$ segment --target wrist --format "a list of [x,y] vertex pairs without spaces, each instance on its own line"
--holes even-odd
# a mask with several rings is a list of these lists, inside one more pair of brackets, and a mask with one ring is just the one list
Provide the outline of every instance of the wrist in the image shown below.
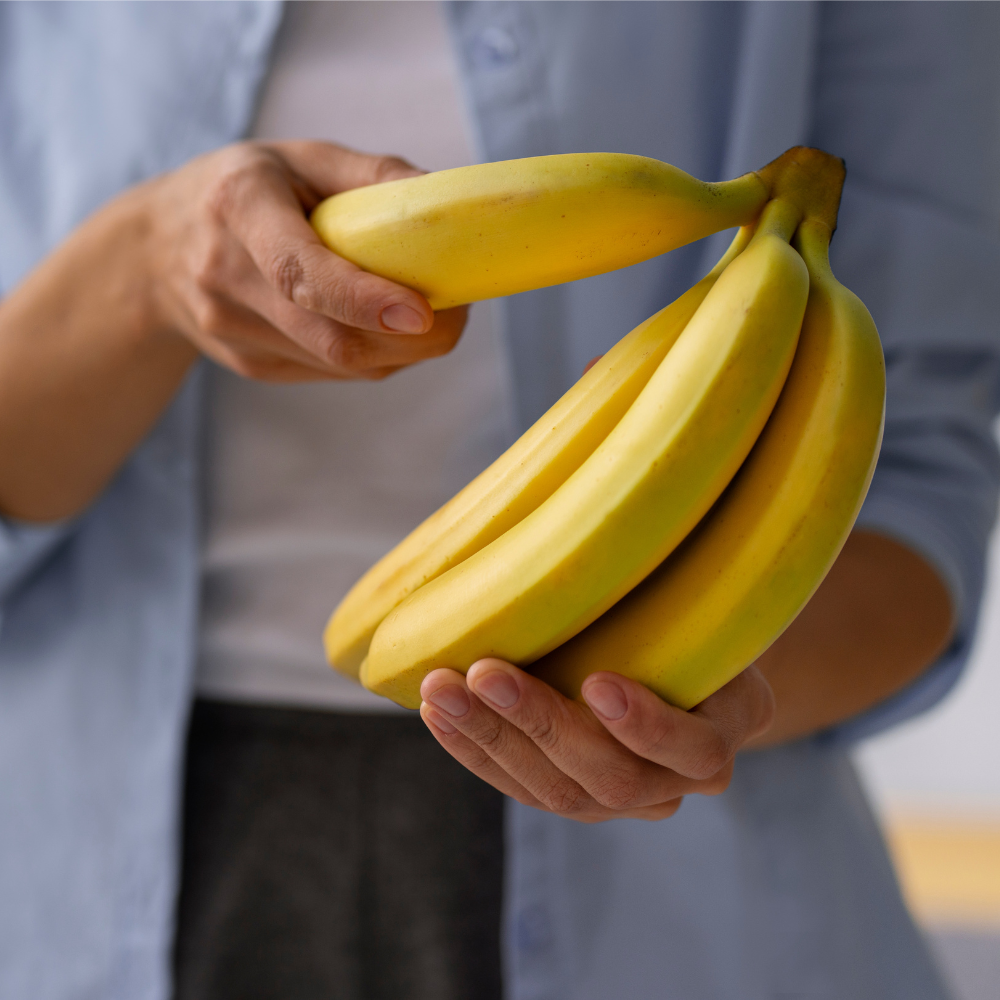
[[151,349],[194,361],[199,352],[183,334],[176,312],[165,293],[163,239],[157,220],[155,191],[160,181],[154,180],[125,192],[95,215],[94,250],[104,262],[101,268],[104,285],[105,306],[117,319],[117,325],[124,340],[140,352]]

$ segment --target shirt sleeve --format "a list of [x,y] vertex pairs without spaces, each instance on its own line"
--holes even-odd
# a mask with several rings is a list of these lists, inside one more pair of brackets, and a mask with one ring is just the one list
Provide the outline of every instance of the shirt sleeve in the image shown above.
[[994,47],[1000,36],[1000,10],[993,4],[825,4],[819,33],[814,144],[845,157],[848,170],[839,228],[830,253],[835,273],[868,304],[882,336],[887,368],[886,433],[876,472],[857,525],[890,536],[922,555],[946,582],[957,624],[952,643],[939,660],[901,692],[819,737],[825,741],[849,742],[875,733],[934,706],[953,687],[971,651],[983,589],[987,543],[997,511],[1000,461],[992,424],[1000,406],[1000,66]]
[[70,522],[61,522],[43,525],[27,524],[0,517],[0,619],[3,606],[24,580],[40,567],[70,531]]

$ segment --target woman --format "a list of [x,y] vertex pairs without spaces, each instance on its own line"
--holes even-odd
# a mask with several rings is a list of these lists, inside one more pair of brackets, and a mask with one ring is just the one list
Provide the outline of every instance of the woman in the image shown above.
[[[998,475],[990,424],[998,392],[994,302],[998,94],[990,6],[455,4],[445,6],[451,57],[436,7],[339,15],[337,6],[292,14],[271,61],[281,10],[274,4],[8,6],[0,13],[5,57],[0,330],[0,508],[3,512],[0,695],[3,785],[0,997],[164,997],[173,948],[178,997],[499,995],[501,975],[507,996],[943,997],[943,991],[907,915],[843,747],[938,700],[958,675],[971,640]],[[304,215],[325,194],[409,173],[407,164],[316,143],[272,143],[283,116],[307,97],[294,67],[328,67],[352,30],[365,41],[339,52],[350,73],[328,94],[371,125],[411,98],[423,134],[455,133],[456,112],[425,125],[444,97],[426,82],[453,57],[484,159],[606,147],[657,156],[702,177],[732,177],[803,141],[846,155],[850,169],[833,265],[872,308],[888,350],[889,407],[884,454],[857,531],[818,597],[768,657],[688,716],[611,673],[588,688],[590,715],[498,660],[428,677],[423,692],[430,733],[469,770],[450,769],[416,718],[389,716],[323,669],[310,637],[353,576],[497,452],[508,408],[521,428],[548,405],[593,356],[700,276],[719,249],[693,247],[611,276],[513,298],[499,312],[512,367],[508,394],[486,330],[472,329],[455,353],[377,384],[303,386],[286,393],[242,381],[368,380],[448,352],[462,332],[462,312],[434,315],[418,294],[357,271],[316,243]],[[184,874],[177,851],[185,724],[194,690],[200,694],[187,744]],[[363,102],[403,62],[380,112]],[[207,416],[198,356],[214,359]],[[200,468],[207,488],[205,540],[198,543]],[[501,832],[499,798],[471,772],[512,797]],[[732,757],[752,739],[769,749]],[[251,133],[261,144],[226,146]]]

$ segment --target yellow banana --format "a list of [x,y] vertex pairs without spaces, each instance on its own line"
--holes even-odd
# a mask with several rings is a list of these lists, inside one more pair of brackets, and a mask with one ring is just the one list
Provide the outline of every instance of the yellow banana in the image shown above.
[[328,662],[345,674],[356,676],[376,628],[390,611],[416,589],[469,557],[519,522],[556,490],[586,459],[621,419],[704,299],[725,267],[748,245],[751,230],[742,228],[721,260],[709,274],[678,299],[647,320],[616,344],[492,465],[418,527],[359,580],[332,614],[323,637]]
[[365,269],[422,292],[435,310],[591,276],[640,262],[718,231],[754,221],[768,197],[768,186],[755,172],[723,183],[705,183],[670,165],[651,158],[615,153],[547,155],[458,168],[351,190],[326,199],[313,212],[311,223],[328,248]]
[[715,507],[682,546],[638,587],[585,630],[535,665],[540,677],[574,698],[585,676],[599,670],[613,670],[644,683],[671,703],[686,709],[702,701],[756,659],[792,621],[818,587],[845,542],[870,483],[881,440],[885,391],[884,365],[877,330],[864,304],[834,278],[827,259],[830,225],[813,217],[801,225],[794,241],[809,270],[811,288],[798,348],[785,388],[755,448]]
[[419,683],[430,670],[446,665],[464,671],[480,656],[495,655],[525,666],[579,632],[648,575],[690,531],[718,497],[750,451],[774,405],[791,364],[808,293],[808,274],[800,256],[787,244],[802,214],[788,201],[770,201],[747,248],[724,271],[634,403],[600,445],[549,498],[498,539],[413,593],[384,619],[374,635],[360,678],[366,687],[411,708],[419,705]]

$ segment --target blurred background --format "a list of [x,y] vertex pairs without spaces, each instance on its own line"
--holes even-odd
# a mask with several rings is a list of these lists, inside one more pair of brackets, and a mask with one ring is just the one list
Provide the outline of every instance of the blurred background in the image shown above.
[[994,531],[990,555],[990,573],[975,652],[959,685],[937,709],[860,746],[856,759],[885,825],[910,907],[928,934],[958,1000],[1000,1000],[1000,532]]

